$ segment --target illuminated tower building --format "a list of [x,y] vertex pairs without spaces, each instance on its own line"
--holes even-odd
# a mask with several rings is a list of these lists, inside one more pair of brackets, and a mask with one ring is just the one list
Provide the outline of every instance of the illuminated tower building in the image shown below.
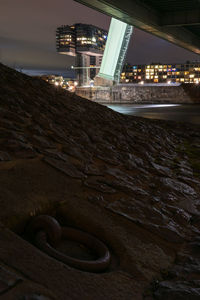
[[87,85],[89,80],[94,78],[99,70],[98,67],[100,67],[103,54],[107,38],[107,31],[92,25],[84,24],[75,24],[71,26],[66,25],[59,27],[56,32],[57,47],[57,51],[61,54],[69,55],[75,57],[75,67],[77,71],[77,75],[80,85]]

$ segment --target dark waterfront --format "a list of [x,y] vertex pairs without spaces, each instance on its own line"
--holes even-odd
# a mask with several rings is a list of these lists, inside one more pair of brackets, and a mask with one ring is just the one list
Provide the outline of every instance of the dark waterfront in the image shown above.
[[200,124],[200,105],[190,105],[184,104],[186,105],[178,104],[112,104],[106,106],[118,112],[124,114],[138,116],[146,118],[153,119],[171,120],[181,122],[187,122],[195,124]]

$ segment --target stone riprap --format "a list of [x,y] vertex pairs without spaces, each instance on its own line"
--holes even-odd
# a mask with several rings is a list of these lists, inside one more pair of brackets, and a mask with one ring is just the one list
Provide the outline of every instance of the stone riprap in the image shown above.
[[[200,257],[199,253],[200,215],[200,127],[172,122],[147,120],[142,118],[122,115],[102,106],[50,85],[36,78],[32,78],[0,65],[0,223],[0,249],[1,299],[7,299],[128,299],[196,299],[200,297],[199,272]],[[49,214],[54,216],[63,224],[86,231],[104,242],[110,250],[112,258],[109,269],[99,274],[86,272],[71,268],[43,253],[29,242],[23,239],[24,229],[34,215]],[[82,246],[75,250],[74,246],[66,250],[72,255],[83,255],[84,250]]]

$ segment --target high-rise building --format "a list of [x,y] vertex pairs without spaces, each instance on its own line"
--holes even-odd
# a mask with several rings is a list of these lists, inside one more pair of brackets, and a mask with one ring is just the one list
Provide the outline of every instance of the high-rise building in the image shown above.
[[84,85],[89,83],[89,80],[94,78],[99,70],[107,38],[107,31],[92,25],[78,23],[70,26],[66,25],[57,28],[56,35],[56,44],[58,53],[73,56],[75,57],[75,67],[77,74],[78,80],[80,85]]

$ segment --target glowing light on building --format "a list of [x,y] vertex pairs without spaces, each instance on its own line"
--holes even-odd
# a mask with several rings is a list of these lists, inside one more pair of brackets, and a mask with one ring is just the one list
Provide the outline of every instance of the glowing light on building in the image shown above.
[[[128,77],[130,83],[138,83],[141,81],[148,83],[167,83],[169,84],[174,82],[177,83],[193,83],[200,82],[200,62],[189,63],[184,64],[166,65],[144,65],[132,66],[128,64],[125,65],[123,71],[123,76],[121,76],[121,82],[125,81]],[[133,69],[134,73],[132,71]]]
[[[120,56],[124,55],[126,54],[121,52],[126,50],[123,49],[123,44],[125,40],[128,30],[131,31],[130,36],[132,32],[132,26],[128,25],[125,23],[116,19],[112,18],[110,26],[107,40],[103,58],[100,71],[99,76],[110,80],[116,80],[116,76],[117,68],[121,68],[121,66],[119,66],[119,60]],[[119,74],[120,76],[121,71],[121,69]]]

